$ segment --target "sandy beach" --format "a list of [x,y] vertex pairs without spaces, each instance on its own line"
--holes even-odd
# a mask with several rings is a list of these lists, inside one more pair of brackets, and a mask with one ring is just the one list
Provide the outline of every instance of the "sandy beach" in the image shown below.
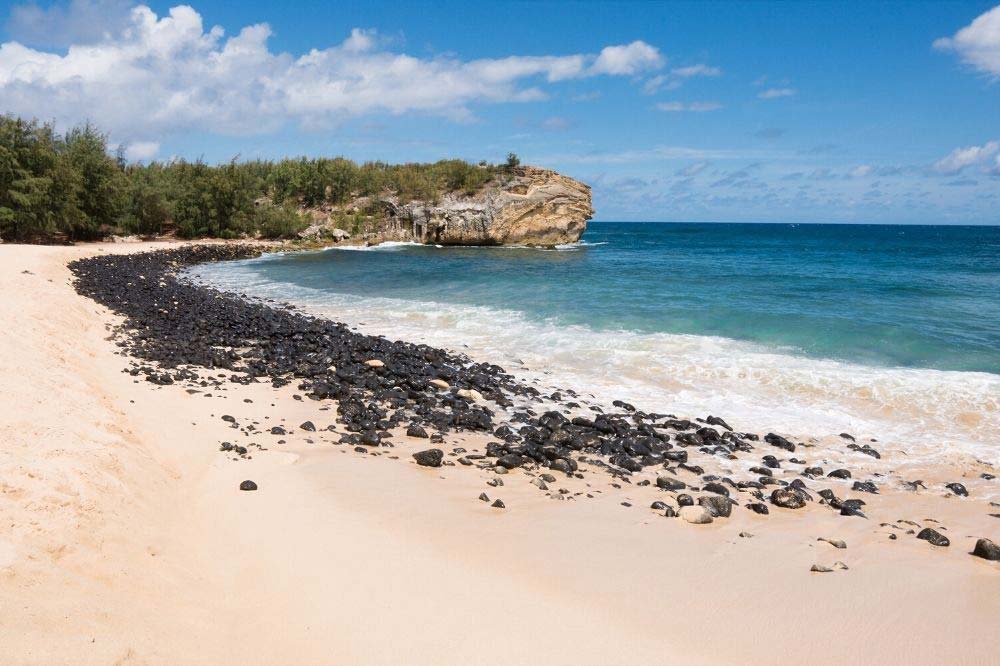
[[[1000,542],[1000,508],[990,503],[989,466],[963,459],[941,468],[916,469],[891,455],[861,462],[873,473],[923,480],[927,489],[909,493],[890,482],[866,499],[868,519],[845,518],[817,505],[800,512],[772,507],[767,517],[740,508],[706,526],[668,518],[648,507],[669,497],[654,484],[623,483],[599,472],[559,480],[543,493],[521,468],[502,476],[503,487],[487,486],[494,473],[477,466],[419,467],[410,455],[428,443],[396,432],[392,447],[359,452],[337,443],[335,403],[302,399],[294,385],[234,384],[191,392],[181,385],[158,386],[126,373],[129,363],[111,335],[120,318],[74,290],[67,262],[90,255],[163,249],[163,243],[53,247],[0,245],[0,643],[5,663],[167,664],[172,663],[623,663],[649,660],[713,664],[806,660],[810,663],[990,664],[998,659],[997,619],[1000,615],[1000,565],[969,554],[979,537]],[[455,447],[482,451],[489,436],[454,432],[441,445],[450,461]],[[952,545],[941,549],[914,537],[912,530],[943,525]],[[221,442],[267,442],[243,459],[220,451]],[[282,425],[288,435],[250,438],[243,427],[253,422],[259,431]],[[971,496],[958,498],[941,485],[961,481]],[[832,442],[816,441],[808,457],[823,459]],[[502,511],[477,498],[484,492],[507,505]],[[238,490],[247,478],[259,484],[256,493]],[[299,428],[305,420],[316,424],[316,433]],[[830,573],[811,572],[812,565],[831,567]],[[843,540],[843,550],[819,539]]]

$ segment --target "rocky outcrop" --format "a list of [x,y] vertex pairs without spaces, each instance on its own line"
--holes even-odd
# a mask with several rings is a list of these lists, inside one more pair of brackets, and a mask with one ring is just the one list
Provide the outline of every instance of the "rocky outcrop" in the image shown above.
[[[446,194],[437,203],[418,201],[402,202],[392,195],[356,202],[348,209],[356,211],[362,207],[377,214],[369,216],[365,230],[352,236],[354,241],[374,243],[390,240],[413,241],[426,244],[453,245],[509,245],[550,246],[578,241],[593,214],[590,186],[552,171],[535,167],[518,167],[505,172],[473,195],[457,193]],[[334,232],[347,233],[338,227],[336,211],[331,211],[327,222],[313,225],[303,233],[303,238],[335,240]]]

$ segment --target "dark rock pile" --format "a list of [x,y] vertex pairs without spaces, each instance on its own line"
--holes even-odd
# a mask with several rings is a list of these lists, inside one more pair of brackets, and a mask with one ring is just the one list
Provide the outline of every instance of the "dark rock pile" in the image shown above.
[[[243,245],[211,245],[185,247],[141,254],[96,256],[71,263],[78,290],[125,318],[118,344],[138,360],[129,372],[158,385],[185,382],[215,387],[226,381],[241,384],[264,381],[278,387],[294,382],[310,399],[338,401],[338,421],[346,426],[340,442],[364,449],[388,445],[392,428],[407,427],[406,434],[439,443],[448,431],[476,431],[493,435],[483,454],[466,454],[458,462],[496,469],[538,468],[582,478],[581,463],[603,470],[622,482],[646,468],[658,470],[656,486],[665,491],[706,492],[697,501],[687,493],[676,497],[679,507],[695,506],[698,519],[727,517],[740,503],[734,497],[742,490],[751,498],[744,508],[761,515],[769,515],[768,504],[787,510],[800,509],[810,503],[823,504],[845,516],[864,516],[862,499],[838,499],[832,490],[809,487],[823,476],[823,470],[795,457],[784,459],[754,453],[762,443],[768,452],[808,450],[772,432],[764,436],[737,432],[718,416],[692,421],[665,414],[646,413],[618,400],[608,412],[598,405],[579,405],[577,394],[567,389],[547,396],[496,366],[439,349],[357,333],[342,324],[191,283],[176,275],[180,268],[203,262],[243,259],[260,255],[260,248]],[[751,475],[740,479],[707,475],[694,456],[723,461],[746,460]],[[442,464],[443,451],[431,448],[413,455],[419,465],[434,467]],[[772,471],[784,465],[798,465],[800,477],[790,482],[775,477]],[[681,469],[700,477],[699,488],[677,478]],[[876,493],[874,482],[855,482],[854,491]],[[842,480],[852,478],[849,470],[837,469],[826,476]],[[299,428],[312,433],[316,426],[306,421]],[[544,473],[540,487],[556,479]]]

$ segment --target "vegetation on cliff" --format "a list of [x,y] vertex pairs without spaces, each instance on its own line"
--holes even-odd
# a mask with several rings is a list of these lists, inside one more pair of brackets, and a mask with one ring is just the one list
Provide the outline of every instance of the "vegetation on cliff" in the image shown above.
[[114,155],[108,152],[108,136],[89,123],[59,134],[52,124],[0,115],[0,238],[9,242],[53,239],[90,240],[113,234],[160,234],[171,231],[184,238],[257,236],[268,238],[292,237],[310,223],[301,209],[342,204],[358,196],[391,194],[402,200],[438,201],[443,195],[454,192],[472,194],[519,162],[512,153],[506,165],[473,164],[460,160],[444,160],[430,164],[391,165],[381,162],[356,163],[344,158],[303,158],[274,161],[232,161],[216,166],[197,161],[176,160],[129,165],[120,150]]

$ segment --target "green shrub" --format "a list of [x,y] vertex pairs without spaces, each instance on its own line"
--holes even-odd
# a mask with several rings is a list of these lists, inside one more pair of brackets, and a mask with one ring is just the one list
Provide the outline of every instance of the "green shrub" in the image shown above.
[[[494,179],[509,177],[509,167],[520,163],[512,153],[505,165],[471,164],[461,160],[442,160],[432,164],[368,162],[361,165],[341,157],[333,158],[235,161],[216,166],[182,160],[131,166],[108,154],[107,136],[88,123],[58,135],[52,125],[0,115],[0,238],[7,240],[33,240],[62,235],[71,239],[94,239],[110,231],[143,234],[159,234],[174,230],[184,238],[211,237],[232,238],[258,234],[270,238],[291,237],[308,224],[295,208],[345,204],[356,197],[395,195],[402,201],[421,200],[436,204],[446,193],[474,193]],[[355,234],[372,227],[372,217],[382,213],[371,205],[363,214],[342,214],[345,229]]]

